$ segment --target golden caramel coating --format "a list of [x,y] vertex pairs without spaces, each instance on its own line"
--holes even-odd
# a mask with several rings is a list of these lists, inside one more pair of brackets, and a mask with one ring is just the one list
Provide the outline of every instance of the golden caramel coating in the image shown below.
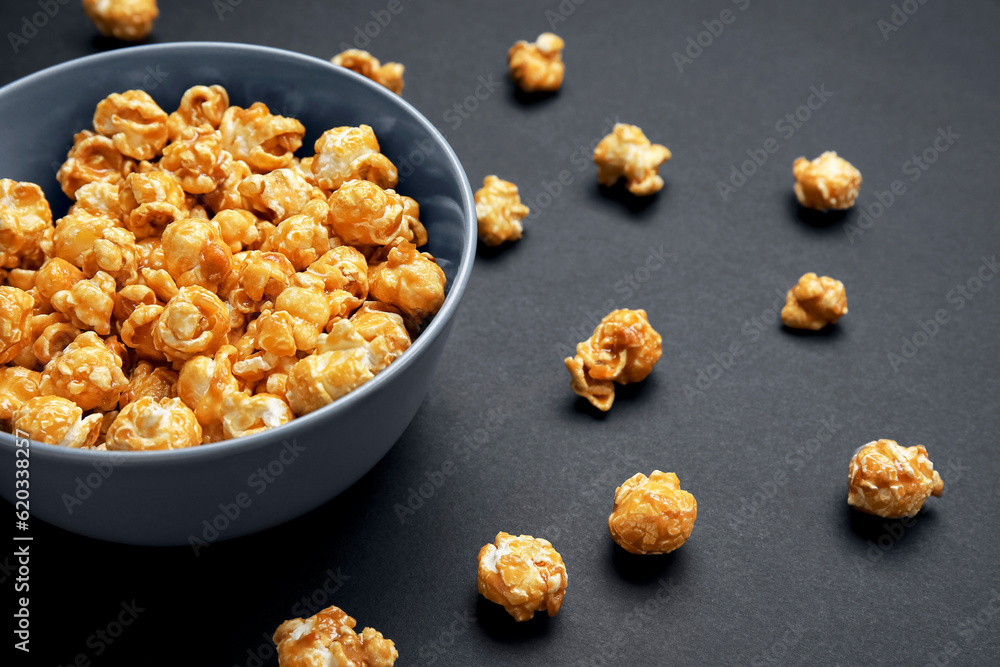
[[225,178],[221,181],[215,190],[200,197],[211,210],[217,212],[229,209],[250,209],[250,204],[238,190],[239,184],[253,173],[250,167],[246,162],[234,159],[229,152],[223,150],[220,156],[222,170],[225,174]]
[[913,517],[919,512],[925,500],[930,496],[941,496],[943,489],[943,481],[928,458],[926,449],[921,445],[902,447],[892,440],[881,439],[869,443],[858,449],[849,463],[849,486],[848,503],[859,511],[888,518]]
[[496,536],[494,542],[486,545],[479,551],[477,580],[479,593],[489,600],[502,606],[518,622],[531,619],[536,611],[546,610],[549,616],[555,616],[561,608],[568,581],[566,568],[560,555],[547,540],[526,535],[514,536],[501,531]]
[[336,606],[331,606],[306,619],[297,618],[283,622],[272,636],[277,647],[279,667],[392,667],[399,656],[393,642],[383,637],[381,633],[371,628],[365,628],[361,634],[355,633],[356,621]]
[[292,169],[282,168],[266,174],[253,174],[240,182],[237,189],[244,199],[259,216],[267,220],[277,223],[301,212],[303,207],[313,197],[313,188],[300,173]]
[[193,410],[203,431],[202,438],[203,442],[216,442],[226,439],[223,423],[228,399],[234,394],[244,393],[239,381],[233,374],[233,365],[237,360],[237,349],[229,345],[222,345],[213,357],[202,355],[195,356],[182,366],[176,387],[178,396],[187,406]]
[[155,303],[136,305],[119,327],[122,341],[141,358],[154,361],[164,361],[168,358],[156,345],[154,330],[165,307]]
[[405,196],[401,196],[403,203],[403,224],[399,237],[411,242],[418,247],[425,245],[428,241],[428,237],[426,229],[420,220],[420,212],[418,202],[412,198]]
[[277,252],[249,251],[241,254],[237,285],[230,298],[237,309],[244,313],[259,312],[264,300],[273,300],[290,284],[296,273],[295,268],[286,256]]
[[209,125],[185,129],[182,134],[164,148],[160,166],[164,170],[172,173],[186,193],[195,194],[204,194],[214,191],[224,179],[226,175],[222,165],[221,146],[221,134]]
[[374,343],[378,338],[384,339],[387,352],[382,358],[376,361],[376,366],[380,371],[400,356],[411,344],[411,339],[405,325],[403,318],[397,309],[389,305],[373,301],[367,301],[350,318],[351,323],[361,336],[370,343]]
[[134,284],[138,281],[140,254],[135,241],[135,236],[126,229],[115,227],[107,227],[102,232],[102,238],[95,240],[93,249],[95,262],[98,268],[112,276],[119,287]]
[[400,196],[392,190],[384,190],[376,184],[365,180],[353,180],[345,183],[330,196],[329,203],[330,208],[329,221],[337,236],[349,245],[385,245],[400,233],[403,221],[403,202]]
[[52,225],[52,217],[50,207],[40,187],[32,183],[14,181],[10,179],[0,179],[0,268],[32,267],[36,268],[44,262],[47,251],[51,253]]
[[[44,321],[44,326],[35,338],[31,348],[36,361],[43,366],[48,363],[74,341],[81,332],[79,328],[67,322],[57,321]],[[37,316],[33,318],[33,328],[35,320],[43,320],[49,316]],[[59,317],[64,317],[60,313]]]
[[643,473],[637,473],[616,489],[613,510],[608,519],[609,532],[616,543],[631,554],[663,554],[671,552],[683,545],[690,536],[697,514],[697,503],[693,495],[681,489],[677,474],[654,470],[648,478]]
[[31,319],[34,307],[34,299],[26,291],[13,287],[4,285],[0,287],[0,364],[5,364],[10,362],[27,346],[31,343]]
[[375,134],[370,126],[363,124],[357,127],[344,126],[333,128],[324,132],[314,145],[315,155],[308,165],[317,186],[328,191],[335,190],[349,180],[365,180],[373,182],[383,189],[393,188],[397,185],[398,177],[397,169],[388,158],[380,153],[380,148]]
[[159,13],[156,0],[82,0],[85,13],[103,35],[126,41],[140,41],[149,34]]
[[159,236],[169,223],[186,217],[187,211],[184,191],[175,177],[169,173],[156,171],[144,173],[131,173],[120,186],[119,199],[124,226],[140,240],[153,236]]
[[222,422],[226,439],[235,438],[262,432],[289,422],[295,417],[289,406],[281,396],[265,393],[261,393],[251,396],[241,393],[228,394],[224,402]]
[[305,130],[304,126],[296,119],[273,115],[265,104],[258,102],[246,109],[236,106],[228,107],[224,113],[219,127],[222,137],[223,148],[231,154],[234,159],[246,162],[252,170],[258,173],[266,172],[290,166],[294,153],[301,145]]
[[219,297],[212,292],[200,286],[184,286],[164,307],[152,329],[154,346],[171,361],[185,361],[196,355],[212,355],[227,341],[226,337],[230,327],[229,311]]
[[257,226],[258,218],[250,211],[235,209],[220,210],[210,221],[218,228],[222,239],[229,247],[232,253],[238,253],[255,245],[259,237]]
[[122,218],[121,208],[118,199],[119,183],[112,183],[105,181],[94,181],[80,186],[75,193],[75,202],[70,209],[70,213],[80,208],[93,215],[119,220]]
[[83,418],[83,410],[73,401],[55,396],[37,396],[26,401],[15,412],[13,420],[13,429],[26,433],[29,439],[39,442],[71,448],[88,448],[93,446],[99,436],[102,419],[101,415],[96,414]]
[[57,179],[66,195],[72,200],[80,188],[88,183],[101,182],[116,186],[134,169],[135,163],[121,154],[110,138],[85,129],[74,136],[74,144],[68,153],[66,160],[57,173]]
[[114,278],[100,270],[91,279],[79,281],[69,288],[55,293],[51,299],[52,308],[67,316],[72,324],[79,329],[92,329],[104,337],[111,332],[110,322],[114,306],[114,296],[116,292],[116,284]]
[[105,445],[107,450],[132,451],[145,451],[179,449],[200,445],[202,440],[202,430],[193,411],[177,398],[169,398],[157,399],[151,396],[143,396],[125,406],[119,413],[105,434]]
[[795,286],[788,291],[786,303],[781,312],[782,321],[787,326],[801,329],[818,330],[829,324],[834,324],[848,312],[845,288],[842,282],[826,276],[819,277],[814,273],[810,272],[803,275]]
[[34,286],[39,296],[47,302],[58,292],[70,289],[77,283],[86,279],[82,271],[68,261],[59,257],[55,257],[47,261],[38,271],[35,278]]
[[201,85],[190,87],[183,95],[177,110],[170,114],[168,118],[168,128],[170,140],[174,141],[183,135],[186,130],[199,127],[203,125],[208,125],[213,129],[218,129],[224,113],[229,106],[229,98],[226,89],[219,85],[206,86]]
[[339,302],[341,298],[333,296],[336,291],[347,291],[355,300],[347,306],[352,310],[358,306],[367,298],[369,289],[367,261],[361,252],[350,246],[338,246],[328,251],[295,276],[296,284],[305,287],[314,287],[320,289],[328,296]]
[[218,228],[209,222],[196,218],[188,218],[171,223],[165,228],[161,239],[166,269],[178,287],[199,286],[215,292],[233,269],[232,253],[228,245],[222,239]]
[[444,303],[446,278],[443,271],[430,254],[419,252],[414,245],[406,241],[402,241],[389,251],[386,260],[373,267],[369,275],[370,294],[375,300],[384,302],[398,308],[406,317],[418,322],[438,311]]
[[475,192],[475,200],[479,237],[487,246],[496,246],[508,241],[514,241],[521,238],[523,229],[521,222],[530,212],[529,208],[521,203],[517,186],[490,174],[485,178],[483,187]]
[[119,407],[123,408],[128,404],[142,397],[150,397],[157,401],[163,399],[176,397],[176,386],[179,376],[178,372],[164,366],[156,366],[147,361],[140,361],[132,371],[127,387],[120,396]]
[[562,54],[565,44],[563,39],[552,33],[547,32],[541,34],[533,44],[521,39],[511,47],[508,53],[509,76],[524,92],[553,92],[559,89],[563,81],[565,68],[562,58]]
[[639,127],[632,125],[617,123],[614,127],[613,132],[603,138],[594,150],[594,161],[598,168],[598,180],[601,185],[612,186],[621,178],[625,177],[627,190],[635,196],[649,196],[662,189],[664,182],[659,175],[659,167],[671,158],[671,151],[664,146],[651,143]]
[[112,139],[115,148],[124,155],[139,160],[152,160],[161,152],[168,139],[167,121],[168,116],[144,90],[130,90],[123,93],[113,93],[99,103],[96,108],[93,120],[94,127],[97,132]]
[[55,257],[65,260],[82,271],[87,276],[93,276],[99,269],[95,252],[95,242],[103,238],[105,229],[121,226],[116,219],[93,214],[78,208],[57,221],[53,237],[53,253]]
[[98,408],[109,410],[115,407],[122,392],[127,386],[128,381],[122,370],[122,360],[95,332],[89,331],[81,334],[59,354],[46,364],[41,377],[40,394],[59,396],[73,401],[84,410]]
[[836,152],[827,151],[811,162],[803,157],[797,158],[793,164],[793,174],[796,181],[794,189],[797,198],[802,206],[816,210],[845,209],[852,207],[858,195],[862,179],[860,172],[851,164],[838,156]]
[[347,68],[368,78],[383,86],[396,94],[401,96],[404,85],[403,77],[405,68],[402,64],[394,62],[388,62],[382,65],[379,60],[366,51],[357,49],[349,49],[338,54],[331,59],[332,64]]
[[609,410],[614,401],[614,388],[611,383],[625,384],[642,381],[647,377],[662,354],[662,337],[652,327],[644,310],[619,309],[614,311],[602,319],[589,339],[577,345],[577,355],[564,361],[572,377],[571,387],[576,394],[585,398],[593,405],[603,411]]
[[14,415],[19,408],[29,400],[39,395],[39,385],[42,377],[38,372],[18,366],[0,367],[0,420],[8,421],[13,419]]
[[294,286],[289,286],[278,295],[274,305],[274,310],[265,311],[258,319],[257,347],[278,356],[288,356],[295,355],[297,351],[309,352],[315,349],[317,338],[322,332],[330,317],[330,307],[323,292],[317,289]]
[[331,249],[331,241],[327,227],[312,217],[305,215],[294,215],[282,221],[262,245],[261,249],[266,252],[271,251],[278,252],[286,256],[297,271],[304,270]]

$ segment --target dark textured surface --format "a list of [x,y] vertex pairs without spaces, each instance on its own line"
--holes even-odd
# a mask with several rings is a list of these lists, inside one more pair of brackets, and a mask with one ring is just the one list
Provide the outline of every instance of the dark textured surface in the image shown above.
[[[1000,8],[990,2],[903,4],[914,13],[885,39],[878,23],[892,18],[892,2],[794,3],[699,3],[561,2],[574,11],[553,27],[566,41],[567,83],[553,98],[522,100],[504,78],[505,49],[550,27],[545,11],[559,12],[560,3],[404,2],[368,47],[379,57],[407,65],[405,97],[443,130],[476,187],[489,172],[514,181],[534,213],[521,242],[500,252],[481,253],[431,394],[399,443],[375,469],[341,497],[305,517],[257,536],[214,545],[196,558],[189,549],[141,549],[96,542],[36,524],[32,576],[33,664],[141,664],[254,665],[265,638],[282,620],[333,602],[396,641],[404,664],[989,664],[1000,653],[999,465],[997,461],[999,280],[989,261],[1000,249],[996,158]],[[215,2],[162,2],[154,39],[250,41],[329,58],[389,2],[340,3],[245,0],[219,19]],[[664,339],[664,358],[644,385],[623,391],[609,415],[597,417],[571,394],[561,359],[610,307],[644,307]],[[475,553],[499,530],[547,536],[564,555],[571,579],[559,616],[517,625],[475,592]],[[946,487],[910,525],[858,518],[845,505],[847,461],[856,447],[879,436],[927,446]],[[636,560],[614,547],[605,528],[615,486],[632,473],[673,470],[699,501],[700,515],[689,543],[669,557]],[[598,190],[588,152],[613,119],[636,123],[675,154],[662,171],[668,187],[646,202]],[[843,215],[802,216],[792,196],[791,161],[836,149],[865,175],[858,207]],[[0,47],[0,83],[113,45],[99,39],[73,0],[14,55],[8,37]],[[851,313],[826,334],[797,336],[772,321],[779,294],[809,269],[844,281]],[[778,150],[724,202],[716,183],[772,137]],[[726,8],[733,19],[680,73],[672,57]],[[109,645],[97,636],[132,600],[145,611]],[[833,93],[799,128],[779,121],[808,101],[813,87]],[[395,507],[430,478],[441,484],[402,524]],[[949,128],[958,138],[923,172],[911,162]],[[3,2],[0,29],[12,32],[37,4]],[[880,212],[875,198],[898,179],[906,190]],[[948,318],[931,338],[917,333],[941,309]],[[13,583],[6,558],[4,596]]]

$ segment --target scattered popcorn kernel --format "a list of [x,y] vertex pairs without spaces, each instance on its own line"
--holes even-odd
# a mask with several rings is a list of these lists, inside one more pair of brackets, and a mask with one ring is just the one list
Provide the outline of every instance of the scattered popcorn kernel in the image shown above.
[[82,0],[85,13],[103,35],[126,41],[140,41],[149,34],[158,15],[156,0]]
[[246,109],[236,106],[228,107],[223,115],[219,128],[222,138],[223,148],[231,154],[234,159],[244,161],[256,172],[266,172],[290,166],[294,153],[301,145],[305,130],[304,126],[296,119],[273,115],[265,104],[258,102]]
[[279,667],[392,667],[399,656],[392,641],[383,637],[381,633],[371,628],[365,628],[361,635],[354,632],[356,621],[336,606],[331,606],[306,619],[297,618],[283,622],[272,636],[277,648]]
[[127,387],[120,396],[119,407],[123,408],[128,404],[144,397],[150,397],[157,401],[163,399],[176,397],[176,385],[179,376],[178,372],[164,366],[156,366],[148,361],[140,361],[132,371]]
[[490,174],[485,178],[483,187],[475,192],[475,198],[479,237],[487,246],[496,246],[508,241],[514,241],[521,238],[523,228],[521,222],[530,212],[529,208],[521,203],[517,186]]
[[168,116],[168,128],[170,140],[175,141],[188,129],[197,128],[203,125],[208,125],[213,129],[219,129],[224,113],[229,106],[229,99],[228,94],[224,87],[217,85],[208,86],[199,85],[189,88],[183,95],[177,110]]
[[0,420],[8,421],[12,420],[17,410],[29,400],[39,395],[39,387],[41,376],[38,372],[17,366],[0,367]]
[[152,160],[160,153],[167,142],[168,137],[167,122],[168,116],[144,90],[130,90],[123,93],[113,93],[103,100],[97,105],[93,120],[95,130],[105,136],[110,137],[116,149],[124,155],[139,160]]
[[209,222],[196,218],[188,218],[171,223],[164,229],[161,239],[166,269],[179,288],[195,285],[214,291],[218,290],[219,286],[232,271],[233,260],[230,248],[222,239],[219,230]]
[[185,361],[196,355],[214,354],[226,342],[230,324],[230,315],[225,305],[217,295],[200,286],[184,286],[164,307],[152,329],[154,346],[172,361]]
[[45,262],[47,248],[51,253],[52,233],[52,217],[50,207],[40,187],[33,183],[15,181],[8,179],[0,179],[0,268],[37,268]]
[[787,326],[801,329],[818,330],[829,324],[834,324],[848,312],[845,289],[843,283],[826,276],[820,277],[811,272],[803,275],[795,286],[788,291],[786,303],[781,312],[782,321]]
[[297,271],[305,269],[330,250],[331,243],[328,230],[323,224],[306,215],[294,215],[281,222],[261,247],[262,251],[272,251],[279,252],[287,257]]
[[119,199],[124,226],[133,233],[138,240],[161,235],[168,224],[185,217],[187,209],[183,190],[176,178],[165,172],[131,173],[120,186]]
[[345,183],[331,195],[329,202],[330,208],[329,220],[336,234],[346,243],[352,245],[385,245],[400,233],[402,225],[403,203],[399,195],[391,190],[385,190],[370,181],[360,180],[353,180]]
[[75,193],[84,185],[97,182],[104,183],[117,187],[126,176],[134,169],[135,163],[123,155],[116,147],[111,138],[85,130],[74,135],[74,144],[68,154],[67,159],[57,172],[57,179],[66,195],[71,199],[75,199]]
[[398,175],[397,169],[387,157],[381,154],[379,144],[371,127],[363,124],[357,127],[336,127],[324,132],[314,145],[315,156],[309,164],[317,186],[325,190],[334,191],[349,180],[368,180],[384,189],[393,188],[397,185]]
[[430,254],[419,252],[414,245],[406,241],[402,241],[389,251],[386,260],[373,267],[369,276],[370,294],[376,300],[384,302],[396,307],[407,317],[418,322],[438,311],[443,304],[446,279],[443,271]]
[[193,411],[177,398],[169,398],[157,399],[151,396],[143,396],[125,406],[119,413],[107,431],[105,438],[105,445],[108,450],[143,451],[178,449],[200,445],[202,440],[202,430]]
[[11,361],[27,346],[31,343],[31,318],[34,306],[34,299],[26,291],[10,286],[0,286],[0,364],[5,364]]
[[367,51],[355,49],[349,49],[333,57],[330,61],[335,65],[345,67],[366,77],[387,88],[398,95],[402,94],[404,83],[403,77],[405,68],[401,63],[389,62],[383,65]]
[[77,282],[68,289],[57,292],[51,297],[51,304],[55,310],[67,316],[75,327],[82,329],[91,329],[103,336],[110,334],[110,325],[116,290],[115,280],[107,273],[99,271],[90,279]]
[[608,520],[609,531],[615,542],[625,550],[635,554],[663,554],[671,552],[683,545],[690,535],[697,515],[697,503],[693,495],[681,489],[677,475],[654,470],[648,478],[643,473],[637,473],[616,490],[613,510]]
[[571,385],[574,392],[602,411],[610,409],[614,399],[614,388],[612,383],[625,384],[642,381],[647,377],[662,354],[662,338],[652,327],[644,310],[619,309],[612,312],[599,323],[591,337],[577,346],[576,357],[566,359],[565,363],[572,377]]
[[160,165],[163,170],[171,172],[178,181],[185,192],[192,194],[204,194],[214,191],[227,175],[222,167],[221,148],[221,134],[207,125],[194,128],[188,128],[177,138],[164,148]]
[[832,151],[827,151],[811,162],[802,156],[793,162],[793,172],[796,182],[794,188],[796,196],[802,206],[816,210],[847,209],[853,205],[858,195],[862,179],[860,173],[855,167]]
[[514,536],[500,531],[492,544],[484,545],[478,554],[478,591],[487,599],[502,606],[518,622],[530,620],[536,611],[546,610],[550,616],[555,616],[561,608],[568,581],[566,568],[560,555],[547,540],[526,535]]
[[563,39],[552,33],[541,33],[534,44],[521,40],[515,43],[508,52],[509,73],[512,80],[525,92],[553,92],[559,89],[563,81],[565,67],[561,57],[565,44]]
[[241,181],[237,189],[251,208],[257,212],[258,216],[276,223],[299,213],[313,195],[313,187],[295,170],[283,168],[264,174],[254,174]]
[[249,211],[234,209],[221,210],[210,220],[218,229],[223,240],[229,247],[232,253],[238,253],[256,243],[259,235],[256,225],[259,218]]
[[601,185],[612,186],[623,176],[626,180],[626,187],[631,194],[638,196],[649,196],[662,189],[664,182],[659,175],[659,167],[671,158],[671,151],[664,146],[651,143],[639,127],[632,125],[617,123],[614,127],[613,132],[602,139],[594,150],[594,161],[598,168],[598,180]]
[[81,334],[59,354],[47,364],[42,372],[40,394],[59,396],[72,400],[84,410],[98,408],[109,410],[116,406],[120,396],[127,386],[127,379],[122,370],[122,360],[95,332],[89,331]]
[[928,458],[926,449],[921,445],[902,447],[892,440],[882,439],[869,443],[858,449],[849,463],[849,486],[848,503],[859,511],[888,518],[909,517],[915,516],[929,496],[940,496],[943,490],[943,481]]
[[224,431],[227,438],[235,438],[255,434],[287,423],[294,418],[292,411],[282,397],[265,393],[261,393],[251,396],[240,393],[228,394],[224,402],[223,415],[222,419]]
[[102,419],[101,415],[96,414],[83,418],[83,411],[75,402],[56,396],[39,396],[29,399],[14,413],[13,428],[24,432],[30,440],[71,448],[88,448],[94,445],[99,435]]

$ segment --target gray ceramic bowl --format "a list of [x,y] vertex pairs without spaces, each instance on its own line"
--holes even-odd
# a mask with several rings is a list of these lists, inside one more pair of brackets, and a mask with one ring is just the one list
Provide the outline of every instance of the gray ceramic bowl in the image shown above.
[[[408,103],[370,80],[316,58],[270,48],[226,43],[177,43],[121,49],[55,66],[0,88],[0,177],[35,182],[42,186],[58,218],[70,205],[54,178],[76,131],[91,127],[94,106],[109,93],[142,87],[168,112],[175,109],[185,89],[197,84],[221,84],[228,90],[232,104],[243,106],[263,100],[274,113],[297,117],[307,128],[302,154],[309,154],[316,137],[330,127],[366,123],[374,129],[383,151],[400,169],[399,191],[418,200],[430,240],[427,249],[437,258],[448,279],[448,294],[441,310],[405,354],[367,384],[330,405],[267,433],[179,451],[123,453],[70,450],[40,443],[30,444],[30,511],[33,516],[76,533],[113,541],[149,545],[203,544],[255,532],[299,516],[334,497],[370,470],[400,437],[425,396],[449,334],[453,318],[472,269],[476,239],[476,219],[472,192],[461,164],[439,131]],[[10,502],[15,500],[15,438],[0,433],[0,494]]]

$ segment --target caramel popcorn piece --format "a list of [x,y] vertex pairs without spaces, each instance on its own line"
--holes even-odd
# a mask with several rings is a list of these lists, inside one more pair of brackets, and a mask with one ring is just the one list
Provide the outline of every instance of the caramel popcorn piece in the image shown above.
[[650,326],[645,310],[614,310],[599,323],[591,337],[577,346],[577,353],[575,357],[565,359],[565,364],[571,375],[571,387],[576,394],[586,399],[599,410],[608,411],[614,402],[614,383],[623,384],[642,381],[647,377],[662,354],[662,337]]
[[229,108],[229,98],[226,89],[219,85],[206,86],[202,85],[190,87],[183,95],[177,110],[170,114],[168,118],[168,129],[170,140],[174,141],[183,135],[186,130],[208,125],[213,129],[219,129],[225,110]]
[[74,194],[76,200],[68,212],[81,209],[93,215],[119,220],[122,218],[121,208],[118,200],[119,184],[105,181],[93,181],[80,186]]
[[631,554],[663,554],[671,552],[683,545],[690,535],[697,515],[697,502],[691,494],[681,489],[677,475],[654,470],[648,478],[643,473],[637,473],[616,490],[613,510],[608,519],[609,532],[616,543]]
[[5,364],[11,361],[27,346],[31,343],[31,335],[30,320],[34,307],[34,299],[25,291],[12,286],[0,286],[0,363]]
[[399,656],[392,641],[383,637],[381,633],[371,628],[366,628],[358,635],[354,630],[357,621],[337,607],[331,606],[306,619],[297,618],[283,622],[272,636],[277,648],[279,667],[392,667]]
[[227,175],[222,167],[221,144],[221,134],[209,125],[203,125],[198,127],[185,129],[180,135],[164,148],[160,166],[164,170],[172,173],[186,193],[195,194],[204,194],[214,191]]
[[151,396],[144,396],[128,404],[121,410],[108,429],[105,436],[105,445],[108,450],[137,451],[144,451],[178,449],[201,445],[202,431],[193,411],[177,398],[167,398],[157,399]]
[[943,481],[928,458],[926,449],[921,445],[902,447],[892,440],[882,439],[869,443],[859,448],[850,461],[848,503],[859,511],[888,518],[913,517],[919,512],[925,500],[930,496],[940,496],[943,490]]
[[225,415],[233,395],[243,393],[243,389],[239,381],[233,374],[233,367],[238,357],[236,348],[229,345],[223,345],[216,351],[214,358],[203,355],[194,356],[182,366],[177,385],[177,396],[193,411],[202,429],[202,443],[222,441],[227,438],[223,424]]
[[82,0],[85,13],[103,35],[126,41],[140,41],[149,34],[159,13],[156,0]]
[[403,240],[388,252],[386,259],[373,267],[369,276],[370,294],[375,300],[387,303],[397,308],[407,317],[416,322],[436,313],[444,303],[446,278],[443,271],[430,254],[419,252],[413,244]]
[[119,201],[124,225],[139,240],[154,236],[160,236],[168,224],[185,217],[187,209],[184,192],[179,182],[171,174],[163,172],[131,173],[120,186]]
[[41,376],[40,395],[59,396],[73,401],[84,410],[98,408],[109,410],[115,407],[128,382],[122,370],[122,360],[95,332],[89,331],[81,334],[59,354],[46,364]]
[[167,115],[144,90],[130,90],[123,93],[113,93],[99,103],[96,108],[93,124],[96,131],[112,140],[115,148],[124,155],[139,160],[151,160],[159,154],[168,141]]
[[67,159],[57,172],[57,179],[66,195],[71,199],[75,198],[75,193],[84,185],[97,182],[106,183],[116,187],[134,169],[135,163],[123,155],[116,147],[114,141],[106,136],[85,130],[74,135],[74,144],[67,155]]
[[365,300],[369,292],[368,269],[367,261],[360,251],[350,246],[339,246],[328,251],[294,277],[299,286],[320,288],[330,298],[334,292],[346,291],[354,298],[354,302],[349,306],[352,310]]
[[[34,340],[31,349],[36,361],[43,366],[60,353],[82,333],[80,329],[67,322],[61,321],[52,322],[42,321],[43,327]],[[62,315],[38,316],[33,318],[33,326],[35,320],[43,320],[47,318]]]
[[419,205],[414,199],[406,196],[401,196],[403,203],[403,224],[399,237],[412,243],[419,248],[427,243],[428,237],[426,229],[419,218],[420,214]]
[[568,581],[566,568],[560,555],[547,540],[526,535],[514,536],[500,531],[492,544],[487,544],[479,551],[477,580],[479,593],[489,600],[502,606],[518,622],[530,620],[536,611],[546,610],[550,616],[555,616],[561,608]]
[[382,65],[379,60],[366,51],[357,49],[349,49],[335,56],[331,60],[332,64],[349,69],[366,77],[387,88],[398,95],[402,94],[404,83],[403,77],[405,68],[401,63],[389,62]]
[[368,180],[384,189],[393,188],[397,185],[398,175],[397,169],[387,157],[380,153],[380,148],[372,128],[364,124],[357,127],[336,127],[324,132],[314,145],[315,156],[309,164],[309,169],[313,176],[318,187],[330,191],[335,190],[349,180]]
[[223,148],[231,154],[234,159],[246,162],[256,172],[261,173],[291,166],[294,153],[301,145],[305,130],[304,126],[296,119],[273,115],[265,104],[258,102],[246,109],[236,106],[228,107],[223,115],[219,128],[222,138]]
[[273,300],[289,285],[296,274],[295,268],[286,256],[278,252],[249,251],[241,255],[236,287],[229,298],[236,308],[245,313],[260,312],[264,300]]
[[386,354],[377,364],[383,368],[399,357],[411,345],[412,341],[405,325],[404,319],[398,310],[392,306],[374,301],[367,301],[350,317],[350,322],[362,337],[371,344],[381,337],[387,343]]
[[803,275],[795,286],[788,291],[786,303],[781,312],[782,321],[787,326],[801,329],[818,330],[829,324],[834,324],[848,312],[845,289],[843,283],[826,276],[820,277],[811,272]]
[[353,180],[345,183],[332,194],[329,200],[330,211],[329,222],[337,236],[349,245],[386,245],[401,232],[403,221],[403,202],[400,196],[392,190],[384,190],[376,184],[366,180]]
[[53,253],[55,257],[66,261],[81,270],[87,276],[93,276],[99,269],[95,252],[95,242],[103,237],[105,229],[118,226],[117,220],[103,216],[94,215],[78,208],[57,221],[53,236]]
[[8,179],[0,179],[0,268],[16,268],[39,267],[45,260],[47,250],[51,252],[52,238],[52,217],[50,207],[40,187],[33,183],[15,181]]
[[152,329],[153,343],[170,361],[185,361],[196,355],[213,355],[226,341],[230,326],[229,310],[216,294],[200,286],[184,286],[164,307]]
[[13,428],[26,433],[28,438],[35,441],[71,448],[91,448],[99,436],[102,418],[99,413],[84,418],[82,409],[73,401],[56,396],[38,396],[28,400],[14,413]]
[[107,227],[102,232],[102,238],[95,240],[93,250],[95,263],[100,270],[109,274],[119,287],[134,284],[138,281],[138,266],[140,258],[134,235],[127,230],[116,227]]
[[318,337],[322,332],[330,317],[330,304],[319,290],[295,286],[289,286],[278,295],[274,305],[274,310],[265,311],[258,319],[257,347],[278,356],[294,356],[297,351],[310,352],[315,349]]
[[233,270],[232,253],[228,244],[224,242],[218,229],[209,222],[194,218],[189,218],[171,223],[164,229],[161,242],[166,269],[178,287],[199,286],[216,292],[221,284]]
[[594,150],[594,161],[598,168],[598,180],[601,185],[612,186],[621,178],[625,177],[627,190],[635,196],[649,196],[661,190],[665,182],[659,175],[659,167],[671,158],[671,151],[664,146],[651,143],[639,127],[632,125],[617,123],[614,127],[613,132],[603,138]]
[[281,396],[265,393],[261,393],[251,396],[240,393],[228,394],[224,402],[222,422],[226,438],[235,438],[255,434],[290,422],[294,417],[290,407]]
[[144,397],[150,397],[157,401],[161,399],[176,397],[176,386],[179,375],[176,371],[164,366],[155,366],[148,361],[140,361],[132,371],[127,387],[120,396],[119,407],[123,408],[128,404]]
[[847,209],[853,206],[858,194],[862,179],[860,173],[855,167],[832,151],[827,151],[811,162],[802,156],[793,162],[793,172],[796,182],[794,188],[796,196],[802,206],[816,210]]
[[0,367],[0,420],[11,421],[18,409],[29,400],[39,395],[39,387],[41,376],[38,372],[18,366]]
[[229,209],[251,209],[250,204],[239,191],[239,184],[253,173],[250,167],[245,161],[234,159],[228,151],[224,150],[220,153],[221,169],[225,173],[225,177],[213,191],[200,197],[211,210],[218,212]]
[[490,174],[484,180],[483,188],[476,191],[475,198],[479,239],[489,246],[496,246],[508,241],[514,241],[521,238],[523,229],[521,222],[530,212],[529,208],[521,203],[517,186]]
[[294,215],[282,221],[262,245],[261,250],[265,252],[272,251],[279,252],[287,257],[297,271],[305,269],[330,250],[331,241],[327,227],[308,215]]
[[313,188],[300,173],[292,169],[282,168],[263,174],[254,174],[241,181],[237,189],[251,208],[258,212],[258,216],[276,223],[300,213],[313,196]]
[[508,52],[509,73],[512,80],[525,92],[553,92],[559,89],[563,81],[565,68],[561,55],[565,44],[563,39],[552,33],[541,33],[534,44],[521,40],[515,43]]
[[260,236],[257,227],[258,218],[250,211],[235,209],[227,209],[219,212],[211,220],[212,224],[218,229],[223,240],[229,247],[232,253],[239,253],[245,248],[249,248],[255,244]]
[[67,316],[75,327],[82,329],[91,329],[103,336],[110,334],[110,326],[116,290],[115,280],[107,273],[99,271],[90,280],[82,280],[74,284],[69,288],[55,293],[51,298],[52,307],[57,311]]

